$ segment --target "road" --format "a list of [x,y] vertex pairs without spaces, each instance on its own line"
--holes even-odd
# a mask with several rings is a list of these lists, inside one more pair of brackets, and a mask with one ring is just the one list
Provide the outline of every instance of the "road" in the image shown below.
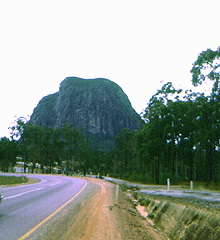
[[0,240],[58,240],[62,239],[77,240],[89,240],[106,239],[111,240],[144,239],[148,240],[153,239],[158,240],[162,240],[166,239],[144,220],[142,218],[131,202],[127,200],[127,195],[119,189],[116,206],[116,186],[110,182],[95,178],[74,178],[61,176],[33,175],[27,175],[27,177],[33,177],[40,178],[41,182],[30,185],[7,188],[2,189],[5,197],[0,205]]
[[27,233],[32,230],[35,230],[37,225],[42,224],[60,210],[65,207],[68,203],[74,201],[83,191],[86,188],[87,184],[86,180],[62,176],[42,175],[25,175],[28,177],[37,178],[41,180],[39,183],[14,187],[4,188],[3,193],[4,198],[0,206],[0,239],[15,240],[23,237]]
[[[193,190],[187,189],[184,187],[180,185],[173,185],[170,190],[167,190],[167,186],[165,185],[147,185],[134,183],[122,180],[106,177],[104,178],[107,180],[113,182],[130,187],[134,188],[136,187],[140,188],[140,192],[145,193],[149,195],[166,196],[180,198],[192,198],[196,200],[202,200],[207,201],[212,203],[215,202],[219,204],[220,202],[220,193],[219,191],[205,190]],[[190,186],[187,187],[190,188]]]

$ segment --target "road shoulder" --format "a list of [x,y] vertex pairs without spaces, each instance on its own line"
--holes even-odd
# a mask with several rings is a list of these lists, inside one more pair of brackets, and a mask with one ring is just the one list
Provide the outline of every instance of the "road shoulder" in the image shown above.
[[130,202],[125,193],[119,190],[119,195],[117,203],[117,206],[114,206],[115,200],[115,185],[100,179],[84,178],[87,182],[87,188],[71,203],[52,219],[34,233],[27,239],[36,240],[34,239],[49,240],[56,240],[61,239],[70,240],[110,240],[149,239],[166,239],[155,230],[147,221],[142,219],[138,211],[134,208],[132,203]]

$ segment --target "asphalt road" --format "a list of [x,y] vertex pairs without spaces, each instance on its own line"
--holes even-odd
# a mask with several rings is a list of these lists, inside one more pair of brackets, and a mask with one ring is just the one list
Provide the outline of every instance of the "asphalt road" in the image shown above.
[[6,188],[3,189],[3,194],[4,198],[0,206],[0,240],[16,240],[24,236],[28,232],[34,229],[37,225],[42,223],[46,218],[51,217],[53,213],[61,208],[70,201],[74,201],[83,191],[87,184],[84,180],[80,179],[62,176],[42,175],[25,175],[28,177],[37,178],[41,180],[39,183],[14,187]]
[[145,193],[149,195],[157,195],[173,197],[180,198],[191,198],[197,200],[204,200],[204,201],[220,203],[220,193],[219,191],[209,190],[202,190],[204,191],[198,190],[191,190],[189,185],[188,184],[188,189],[180,185],[171,185],[170,190],[167,190],[167,186],[165,185],[147,185],[135,183],[130,182],[118,179],[111,178],[107,177],[103,179],[113,182],[130,187],[134,187],[132,188],[138,187],[141,189],[140,192]]

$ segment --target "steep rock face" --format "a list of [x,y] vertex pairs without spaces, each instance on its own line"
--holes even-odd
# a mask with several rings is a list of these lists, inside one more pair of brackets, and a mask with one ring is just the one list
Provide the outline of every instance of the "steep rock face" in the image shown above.
[[45,97],[42,99],[34,110],[30,120],[33,123],[37,125],[46,125],[54,128],[61,127],[65,123],[83,130],[87,135],[93,138],[94,145],[101,147],[100,144],[104,140],[108,141],[107,145],[109,145],[111,141],[118,133],[124,129],[129,129],[133,130],[138,129],[141,125],[140,117],[138,115],[132,107],[128,98],[121,88],[118,85],[111,81],[106,79],[82,79],[74,77],[67,77],[60,85],[59,92]]

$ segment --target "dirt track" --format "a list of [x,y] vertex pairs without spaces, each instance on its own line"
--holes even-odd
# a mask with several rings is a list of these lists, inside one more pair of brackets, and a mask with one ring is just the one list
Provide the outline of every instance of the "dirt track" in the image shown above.
[[136,210],[123,192],[119,191],[119,196],[117,206],[113,206],[115,201],[115,185],[99,179],[86,178],[88,185],[87,191],[82,195],[83,199],[78,199],[75,203],[71,204],[61,213],[41,228],[39,229],[31,236],[27,239],[55,240],[59,239],[72,240],[126,240],[133,239],[137,240],[141,239],[162,240],[166,238],[161,235],[145,221],[141,217],[138,211]]

